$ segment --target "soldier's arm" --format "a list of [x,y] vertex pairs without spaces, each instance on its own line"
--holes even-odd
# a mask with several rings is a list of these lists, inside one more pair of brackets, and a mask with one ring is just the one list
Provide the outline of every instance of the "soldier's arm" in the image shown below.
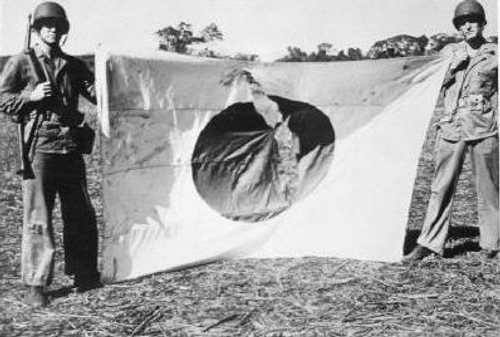
[[[450,83],[454,80],[455,76],[455,72],[451,69],[451,65],[448,65],[448,68],[445,74],[445,76],[443,82],[443,87],[447,86]],[[451,60],[453,50],[451,45],[446,45],[440,52],[439,56],[443,59],[447,60]]]
[[83,61],[79,61],[79,71],[78,69],[79,77],[79,93],[89,101],[94,104],[96,104],[96,100],[95,83],[94,85],[95,80],[94,75],[88,68]]
[[449,66],[447,74],[447,78],[454,78],[456,73],[461,70],[464,70],[465,67],[469,58],[469,56],[464,46],[458,43],[449,44],[444,47],[440,52],[440,56],[444,59],[449,59]]
[[491,97],[490,98],[491,105],[497,122],[497,127],[499,126],[498,115],[498,102],[499,98],[498,93],[498,68],[497,59],[495,60],[496,64],[494,74],[494,78],[497,79],[493,81],[493,85],[494,85],[493,89],[493,93]]
[[22,75],[22,66],[20,57],[15,57],[10,58],[5,65],[1,75],[0,76],[0,111],[8,115],[15,117],[19,116],[26,112],[32,110],[31,94],[33,89]]

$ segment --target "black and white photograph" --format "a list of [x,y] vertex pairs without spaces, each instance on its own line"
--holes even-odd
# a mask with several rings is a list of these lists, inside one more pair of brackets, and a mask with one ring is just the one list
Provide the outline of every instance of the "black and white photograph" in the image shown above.
[[492,0],[58,0],[0,0],[0,337],[197,337],[382,337],[500,337],[500,255],[498,93],[498,1]]

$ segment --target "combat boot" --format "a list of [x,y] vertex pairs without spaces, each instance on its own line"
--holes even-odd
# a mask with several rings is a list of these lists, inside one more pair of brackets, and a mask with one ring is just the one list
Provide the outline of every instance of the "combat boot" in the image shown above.
[[417,245],[413,250],[412,252],[407,255],[403,257],[402,262],[403,264],[407,264],[416,262],[421,260],[430,255],[435,254],[435,252],[431,250],[426,247],[419,245]]
[[75,275],[75,280],[74,284],[78,293],[82,293],[93,289],[101,288],[103,285],[100,280],[100,275],[101,274],[97,273],[96,274],[88,275]]
[[482,257],[485,259],[493,259],[498,256],[498,250],[484,249],[482,249],[481,252]]

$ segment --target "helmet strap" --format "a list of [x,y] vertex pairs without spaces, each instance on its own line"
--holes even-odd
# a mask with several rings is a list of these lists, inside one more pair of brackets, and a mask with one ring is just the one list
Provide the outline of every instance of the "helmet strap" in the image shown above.
[[64,46],[65,42],[66,43],[68,35],[67,34],[63,34],[60,40],[59,46],[61,47]]

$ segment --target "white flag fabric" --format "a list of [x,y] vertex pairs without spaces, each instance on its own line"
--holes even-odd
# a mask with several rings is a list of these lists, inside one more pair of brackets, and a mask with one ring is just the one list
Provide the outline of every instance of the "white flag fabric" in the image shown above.
[[100,51],[96,55],[96,77],[101,125],[105,137],[102,143],[104,182],[103,187],[106,234],[104,242],[103,279],[108,282],[125,280],[156,272],[176,269],[226,258],[329,256],[397,262],[401,257],[409,206],[419,158],[426,131],[436,103],[447,64],[445,60],[428,57],[322,63],[253,63],[195,58],[163,52],[143,55]]

